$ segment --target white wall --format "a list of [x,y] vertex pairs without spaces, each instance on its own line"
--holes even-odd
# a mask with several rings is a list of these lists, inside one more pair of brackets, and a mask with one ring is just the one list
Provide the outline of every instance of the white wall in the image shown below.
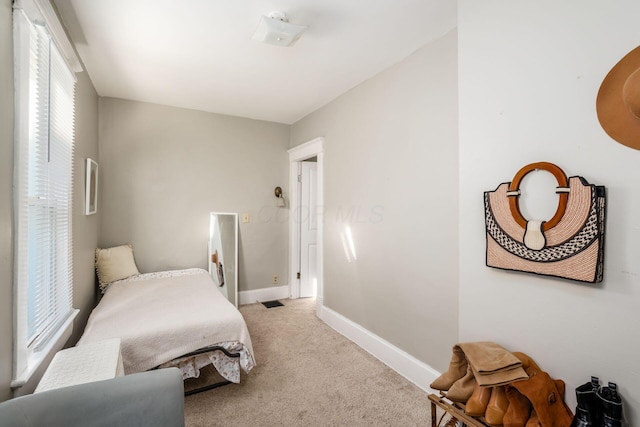
[[239,224],[239,291],[272,287],[271,279],[275,273],[284,278],[287,272],[288,210],[276,207],[274,188],[287,186],[289,126],[280,124],[185,109],[111,98],[101,98],[99,111],[100,121],[100,197],[98,209],[101,213],[100,245],[104,247],[129,243],[133,245],[136,261],[141,272],[159,271],[191,267],[207,268],[207,254],[210,211],[250,213],[250,222]]
[[[458,296],[457,228],[458,218],[456,35],[455,31],[423,47],[409,57],[346,93],[292,126],[292,147],[320,136],[325,137],[324,174],[324,305],[435,368],[443,371],[449,364],[451,347],[457,340]],[[355,261],[343,243],[347,227],[351,228],[355,250]]]
[[[613,65],[640,42],[638,21],[640,3],[634,0],[604,1],[559,1],[518,2],[499,0],[482,1],[459,0],[460,200],[460,341],[493,340],[510,349],[527,352],[550,374],[567,382],[568,402],[575,408],[574,388],[595,375],[606,381],[618,382],[629,421],[639,420],[638,409],[640,401],[640,370],[636,364],[640,351],[640,262],[640,186],[640,152],[623,146],[610,139],[600,127],[596,116],[595,101],[600,84]],[[550,161],[562,167],[569,176],[580,175],[593,183],[607,186],[607,219],[604,283],[593,285],[496,270],[485,267],[485,242],[482,194],[511,179],[520,167],[536,161]]]

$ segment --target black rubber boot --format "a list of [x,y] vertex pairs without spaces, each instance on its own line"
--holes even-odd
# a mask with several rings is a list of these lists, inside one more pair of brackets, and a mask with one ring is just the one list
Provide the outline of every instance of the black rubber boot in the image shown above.
[[591,381],[576,388],[577,405],[575,415],[570,427],[602,427],[602,409],[601,402],[597,394],[600,388],[599,379],[592,376]]
[[602,426],[607,427],[622,427],[622,402],[617,391],[617,384],[609,382],[607,387],[602,387],[597,393],[598,400],[601,402],[603,409],[603,419]]

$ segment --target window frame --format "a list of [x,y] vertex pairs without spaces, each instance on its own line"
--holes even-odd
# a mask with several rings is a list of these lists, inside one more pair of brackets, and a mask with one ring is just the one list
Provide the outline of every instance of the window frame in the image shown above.
[[[72,222],[74,141],[75,87],[76,78],[67,58],[63,55],[50,28],[47,10],[43,13],[41,0],[17,0],[14,4],[13,16],[15,104],[14,145],[15,149],[14,168],[14,221],[15,237],[14,260],[14,355],[12,389],[25,385],[42,364],[46,360],[63,347],[73,332],[73,322],[79,311],[73,308],[73,297]],[[34,207],[48,207],[40,217],[51,226],[41,226],[48,231],[55,230],[54,238],[44,245],[46,257],[52,265],[46,273],[42,283],[50,285],[35,292],[49,301],[55,300],[53,315],[48,304],[45,310],[43,327],[37,329],[37,337],[29,331],[29,309],[41,310],[28,304],[30,300],[29,259],[29,219]],[[46,80],[46,93],[46,111],[37,117],[46,117],[46,124],[42,125],[47,134],[47,162],[36,171],[44,177],[46,183],[61,184],[63,204],[56,204],[55,196],[45,183],[46,194],[31,195],[29,180],[34,178],[30,153],[36,145],[33,141],[38,140],[42,149],[44,137],[37,138],[33,130],[34,102],[35,84],[31,73],[35,63],[43,60],[51,70],[42,74]],[[60,129],[54,113],[60,113],[59,107],[68,114],[63,116],[67,120]],[[35,40],[48,48],[42,55],[34,52],[32,44]],[[62,244],[66,250],[61,254],[57,253],[56,244]],[[51,136],[52,129],[68,131]],[[59,267],[63,269],[62,281],[58,275]],[[63,227],[57,226],[61,214]],[[51,158],[52,154],[62,161]]]

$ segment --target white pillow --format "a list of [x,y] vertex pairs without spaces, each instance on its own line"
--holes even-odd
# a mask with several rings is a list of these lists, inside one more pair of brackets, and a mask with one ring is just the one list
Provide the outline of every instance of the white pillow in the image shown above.
[[97,248],[95,252],[95,264],[101,291],[104,292],[109,284],[117,280],[123,279],[140,274],[135,263],[132,246],[129,244],[105,249]]

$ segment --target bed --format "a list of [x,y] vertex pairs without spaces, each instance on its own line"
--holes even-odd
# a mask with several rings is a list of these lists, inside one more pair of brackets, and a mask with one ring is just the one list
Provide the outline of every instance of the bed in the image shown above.
[[157,368],[177,367],[182,371],[183,379],[197,378],[202,368],[211,364],[227,382],[240,383],[240,370],[248,373],[255,365],[251,340],[245,321],[241,314],[216,288],[209,273],[202,269],[192,269],[140,274],[110,283],[100,301],[89,317],[85,330],[77,345],[82,345],[114,338],[121,338],[121,353],[125,375]]

